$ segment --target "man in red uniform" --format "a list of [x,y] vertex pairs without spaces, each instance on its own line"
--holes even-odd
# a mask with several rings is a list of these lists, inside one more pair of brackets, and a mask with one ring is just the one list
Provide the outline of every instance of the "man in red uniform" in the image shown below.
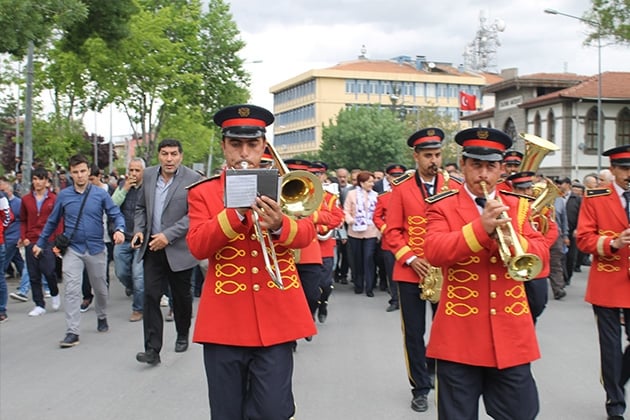
[[[460,190],[442,194],[427,210],[428,225],[425,240],[425,254],[430,264],[441,267],[444,275],[440,304],[434,318],[427,355],[436,359],[438,410],[438,419],[477,420],[479,409],[479,399],[482,394],[487,413],[495,419],[525,420],[535,419],[539,406],[536,386],[530,370],[530,362],[540,357],[535,331],[523,283],[513,279],[502,260],[496,237],[497,231],[511,222],[516,238],[525,252],[537,256],[539,267],[549,263],[549,254],[545,238],[530,225],[528,200],[511,196],[494,189],[502,173],[502,154],[512,143],[511,138],[500,130],[479,127],[464,130],[455,135],[455,141],[464,147],[460,164],[465,182]],[[514,273],[526,277],[536,277],[536,270],[530,269],[523,273]]]
[[[319,277],[317,299],[317,318],[320,323],[325,323],[328,313],[328,301],[333,289],[333,270],[336,241],[333,235],[336,228],[340,227],[344,219],[344,213],[340,206],[338,195],[328,190],[324,187],[323,199],[317,211],[311,216],[316,228],[317,234],[317,239],[321,252],[322,262]],[[316,175],[323,184],[326,177],[327,164],[321,161],[311,162],[308,171]]]
[[419,286],[427,275],[431,267],[424,255],[426,224],[425,212],[428,205],[425,200],[441,191],[460,187],[457,183],[450,179],[445,184],[444,173],[438,169],[442,166],[441,148],[444,132],[438,128],[427,128],[418,131],[409,137],[407,144],[412,149],[417,170],[394,180],[392,194],[387,215],[387,227],[383,235],[387,249],[394,253],[396,260],[392,277],[397,284],[407,368],[413,396],[411,406],[414,411],[423,412],[428,409],[427,395],[432,387],[433,366],[427,366],[424,337],[426,329],[426,301],[421,299]]
[[[188,196],[190,225],[187,240],[191,253],[199,260],[208,259],[209,266],[198,308],[193,340],[203,345],[211,415],[212,419],[289,419],[295,411],[292,389],[293,351],[295,340],[314,335],[316,331],[293,260],[291,248],[303,248],[315,239],[315,227],[309,218],[295,220],[283,214],[279,203],[264,195],[257,197],[250,208],[226,208],[224,204],[224,184],[227,171],[240,170],[245,164],[249,168],[258,168],[266,144],[265,127],[274,121],[273,114],[264,108],[251,105],[235,105],[220,110],[214,116],[215,123],[223,129],[222,147],[227,169],[218,176],[202,181],[190,188]],[[271,235],[284,287],[280,289],[267,272],[260,243],[255,230],[254,216],[258,218],[265,236]]]
[[[387,227],[386,220],[387,209],[390,205],[392,182],[398,177],[403,175],[407,170],[404,165],[396,164],[389,164],[385,170],[385,178],[387,187],[379,194],[377,204],[374,213],[373,222],[383,235]],[[387,313],[399,310],[399,306],[398,289],[393,280],[393,271],[395,263],[395,257],[393,253],[387,249],[386,241],[382,238],[380,244],[380,248],[385,268],[390,296],[389,305],[386,309]]]
[[[577,245],[580,250],[593,256],[586,292],[585,300],[592,304],[599,335],[600,357],[603,384],[606,394],[606,409],[609,419],[622,419],[626,406],[624,387],[630,376],[630,346],[626,346],[624,354],[621,350],[621,330],[625,328],[626,338],[630,341],[630,204],[630,144],[606,150],[602,155],[610,157],[610,169],[615,179],[613,183],[605,188],[587,189],[580,208],[577,227]],[[619,313],[623,313],[626,325],[621,325]]]

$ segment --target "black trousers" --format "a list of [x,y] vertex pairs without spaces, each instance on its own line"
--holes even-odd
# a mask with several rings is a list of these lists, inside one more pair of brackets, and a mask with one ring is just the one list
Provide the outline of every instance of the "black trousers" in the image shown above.
[[59,295],[55,265],[55,261],[56,257],[48,244],[47,244],[38,258],[35,258],[32,252],[33,244],[29,244],[25,250],[26,261],[27,269],[31,286],[33,299],[36,305],[45,308],[45,303],[42,288],[42,275],[44,275],[49,286],[51,296],[55,296]]
[[297,269],[303,289],[311,314],[314,314],[318,307],[321,294],[320,285],[320,280],[322,272],[321,264],[298,264]]
[[292,390],[293,358],[293,348],[296,342],[290,342],[267,347],[241,347],[204,343],[204,363],[208,387],[208,392],[211,416],[212,420],[286,420],[293,416],[295,408]]
[[538,318],[544,310],[548,301],[548,282],[547,278],[541,278],[524,282],[528,303],[534,323],[536,323]]
[[191,281],[192,269],[175,272],[171,270],[164,250],[154,251],[147,250],[144,259],[144,300],[143,319],[145,350],[152,349],[159,353],[162,347],[163,337],[163,327],[164,323],[160,306],[161,296],[165,294],[170,286],[173,309],[174,320],[178,337],[187,337],[190,329],[192,312],[192,304]]
[[487,414],[496,420],[531,420],[535,418],[539,410],[539,404],[537,388],[531,372],[529,363],[504,369],[468,365],[437,359],[436,364],[437,378],[436,387],[438,402],[438,420],[477,420],[479,411],[479,399],[482,395]]
[[620,323],[620,315],[622,310],[624,314],[626,338],[630,341],[630,308],[610,308],[593,305],[593,310],[595,315],[599,339],[601,371],[603,384],[606,394],[606,409],[608,416],[623,415],[626,407],[624,388],[630,374],[630,346],[626,347],[625,353],[620,349],[622,327]]
[[[397,282],[398,287],[399,303],[400,307],[405,353],[407,361],[408,376],[412,391],[413,396],[424,395],[428,394],[431,389],[431,382],[429,377],[429,373],[434,373],[434,359],[427,360],[424,337],[426,330],[426,311],[427,301],[420,299],[420,289],[417,283]],[[434,315],[437,305],[431,304]]]

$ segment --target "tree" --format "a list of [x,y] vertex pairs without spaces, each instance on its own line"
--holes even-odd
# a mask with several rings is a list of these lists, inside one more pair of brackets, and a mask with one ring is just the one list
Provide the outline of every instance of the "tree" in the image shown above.
[[592,26],[592,31],[587,38],[586,43],[590,43],[596,41],[599,36],[610,39],[619,44],[630,44],[630,2],[627,0],[592,0],[591,9],[584,15],[584,19],[596,22],[599,22],[601,35],[597,30],[597,26]]
[[329,125],[322,128],[321,158],[332,167],[360,168],[370,170],[382,169],[388,162],[410,163],[410,155],[403,153],[407,149],[405,124],[390,110],[374,106],[346,108],[340,111],[335,121],[330,120]]
[[87,17],[87,6],[82,0],[0,0],[0,25],[3,29],[3,34],[0,38],[0,53],[9,53],[19,58],[24,57],[29,42],[33,42],[36,47],[45,44],[49,39],[53,30],[66,28]]
[[460,128],[458,124],[449,115],[445,114],[439,113],[435,107],[423,107],[406,113],[405,120],[409,135],[423,128],[432,127],[438,127],[444,131],[445,135],[442,147],[442,158],[443,164],[449,162],[457,162],[459,147],[453,140],[455,135]]

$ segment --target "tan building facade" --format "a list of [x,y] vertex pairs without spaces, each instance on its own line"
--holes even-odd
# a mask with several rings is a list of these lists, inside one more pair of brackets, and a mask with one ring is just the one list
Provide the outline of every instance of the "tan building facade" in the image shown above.
[[561,150],[548,154],[540,165],[540,172],[548,176],[566,176],[581,180],[585,175],[609,166],[609,159],[601,156],[601,152],[619,145],[630,144],[630,72],[604,72],[601,76],[601,101],[602,105],[601,122],[602,126],[601,145],[597,145],[598,133],[597,122],[598,76],[585,76],[567,73],[552,74],[544,73],[520,76],[515,73],[509,74],[502,73],[505,78],[502,82],[487,86],[483,90],[495,94],[496,107],[464,117],[474,125],[489,126],[500,129],[511,135],[515,141],[513,148],[522,151],[526,148],[518,133],[523,132],[537,135],[556,144]]
[[492,94],[482,98],[481,88],[490,83],[495,83],[501,80],[499,76],[491,74],[479,74],[467,72],[448,63],[431,62],[420,56],[414,58],[404,56],[389,60],[371,60],[360,56],[358,60],[341,63],[331,68],[310,70],[271,87],[270,91],[274,96],[274,112],[276,119],[274,126],[274,144],[283,159],[297,154],[318,151],[322,140],[322,125],[329,125],[341,110],[349,107],[375,105],[396,109],[403,115],[413,114],[426,107],[434,108],[439,112],[451,116],[454,121],[459,121],[460,92],[476,95],[478,109],[494,106]]

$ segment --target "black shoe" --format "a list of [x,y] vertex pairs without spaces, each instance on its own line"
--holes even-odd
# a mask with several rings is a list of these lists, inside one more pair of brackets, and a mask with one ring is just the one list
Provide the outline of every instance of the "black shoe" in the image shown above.
[[78,335],[71,333],[67,333],[64,339],[60,343],[60,347],[63,348],[69,348],[77,345],[80,343]]
[[348,282],[347,278],[343,278],[341,279],[340,280],[340,284],[344,285],[348,284]]
[[554,292],[554,298],[555,300],[559,300],[565,297],[567,292],[562,289],[561,289],[556,292]]
[[175,352],[185,352],[188,348],[188,336],[186,335],[182,335],[177,337],[175,344]]
[[576,267],[574,270],[574,272],[581,272],[581,268],[580,267]]
[[398,304],[394,304],[392,303],[387,307],[386,312],[391,312],[399,310],[399,306]]
[[354,293],[357,294],[362,294],[363,292],[364,291],[360,289],[356,289],[355,287]]
[[312,336],[308,336],[306,338],[305,336],[305,340],[308,342],[311,342],[313,338]]
[[97,328],[98,332],[107,332],[109,328],[108,326],[107,319],[105,318],[101,319],[97,319]]
[[424,412],[428,410],[428,406],[427,395],[420,395],[413,398],[411,403],[411,407],[413,411],[420,412]]
[[137,353],[136,358],[137,361],[141,363],[146,363],[151,365],[155,365],[161,362],[159,354],[154,350],[150,349],[148,351],[142,352]]
[[624,420],[624,417],[621,415],[610,415],[612,416],[607,416],[608,420]]
[[370,291],[366,293],[367,297],[374,297],[374,293],[371,291]]
[[126,296],[129,297],[133,294],[133,290],[130,288],[126,288],[125,291]]
[[324,303],[320,305],[318,309],[318,321],[323,324],[326,321],[327,317],[327,305],[328,304]]

